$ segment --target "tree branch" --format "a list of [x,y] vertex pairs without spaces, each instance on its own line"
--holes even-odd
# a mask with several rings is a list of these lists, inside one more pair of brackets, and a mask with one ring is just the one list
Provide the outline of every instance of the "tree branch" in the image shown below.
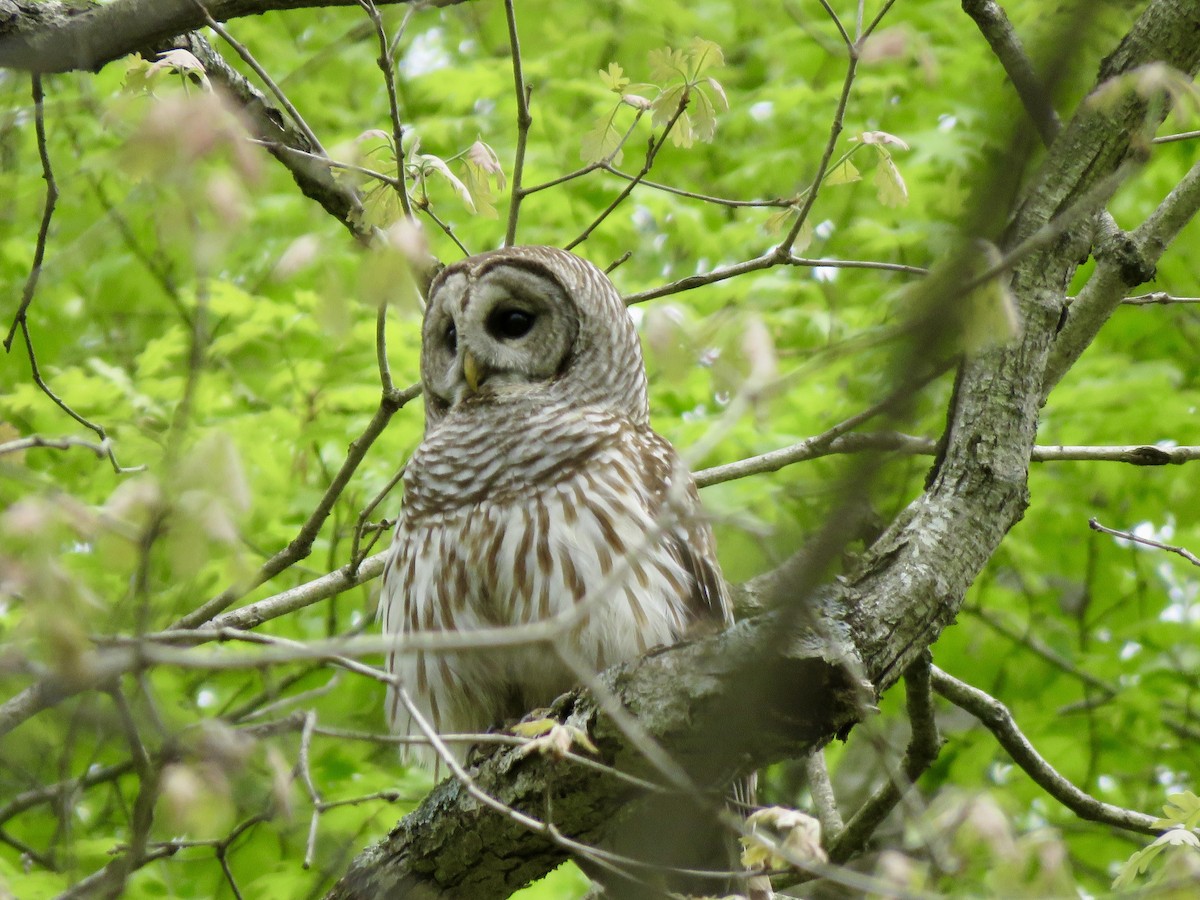
[[860,852],[879,826],[936,759],[943,743],[934,718],[931,690],[931,661],[928,653],[912,664],[905,676],[907,710],[911,728],[910,740],[896,777],[891,777],[864,803],[830,844],[829,857],[832,862],[844,862]]
[[1113,806],[1095,799],[1071,783],[1060,774],[1041,756],[1020,731],[1008,709],[993,697],[933,667],[931,674],[934,689],[952,703],[972,714],[994,734],[1000,744],[1026,773],[1057,800],[1081,818],[1145,834],[1156,835],[1164,830],[1155,824],[1155,817]]
[[[203,0],[203,8],[193,0],[117,0],[101,5],[85,0],[43,2],[39,0],[2,0],[6,19],[0,27],[0,67],[45,73],[85,70],[96,71],[111,61],[205,25],[206,15],[219,22],[272,11],[320,7],[358,7],[358,0]],[[429,5],[439,7],[454,5],[465,0],[430,0]],[[414,2],[410,0],[377,0],[381,5]]]
[[331,169],[332,164],[294,119],[276,106],[241,74],[230,66],[205,38],[195,33],[182,36],[170,42],[169,46],[185,48],[200,60],[211,82],[220,86],[241,111],[253,138],[264,146],[291,174],[304,196],[315,201],[346,227],[359,242],[366,245],[372,237],[371,229],[362,223],[362,202],[354,188],[334,178]]
[[1070,306],[1047,367],[1044,390],[1047,395],[1080,356],[1131,289],[1153,278],[1158,260],[1183,227],[1200,211],[1200,162],[1173,189],[1146,221],[1129,235],[1121,234],[1102,252],[1098,247],[1096,269]]

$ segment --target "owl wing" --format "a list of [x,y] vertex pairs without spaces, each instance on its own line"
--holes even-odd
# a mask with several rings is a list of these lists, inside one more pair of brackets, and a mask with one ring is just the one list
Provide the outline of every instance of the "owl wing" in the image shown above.
[[650,511],[656,520],[673,515],[677,521],[664,536],[664,544],[671,555],[692,577],[693,593],[687,600],[697,625],[720,629],[732,625],[732,610],[727,588],[717,560],[712,530],[705,518],[697,489],[691,475],[670,443],[653,431],[647,430],[643,432],[644,439],[643,456],[646,463],[646,478],[651,487],[652,503],[657,507]]

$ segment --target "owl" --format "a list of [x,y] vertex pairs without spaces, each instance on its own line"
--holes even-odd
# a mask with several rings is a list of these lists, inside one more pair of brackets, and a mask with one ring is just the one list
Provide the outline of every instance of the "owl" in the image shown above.
[[[385,663],[423,716],[438,733],[480,733],[549,703],[579,680],[552,645],[569,646],[574,657],[596,671],[705,630],[730,624],[729,600],[694,483],[672,446],[649,426],[646,373],[634,324],[612,283],[595,266],[572,254],[550,247],[516,247],[479,254],[447,267],[431,285],[423,323],[421,364],[426,433],[405,468],[403,507],[384,570],[380,612],[384,634],[397,640]],[[405,636],[507,628],[513,640],[484,640],[453,650],[405,650]],[[395,690],[388,691],[387,714],[396,733],[417,736],[423,733]],[[522,641],[520,627],[551,621],[564,625],[550,640]],[[433,757],[425,747],[412,755],[425,763]]]

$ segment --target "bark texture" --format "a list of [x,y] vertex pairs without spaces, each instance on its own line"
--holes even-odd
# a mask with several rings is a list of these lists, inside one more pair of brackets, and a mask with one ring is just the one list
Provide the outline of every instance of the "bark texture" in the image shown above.
[[[47,73],[100,69],[107,63],[205,25],[204,9],[217,22],[273,11],[319,7],[361,7],[356,0],[203,0],[203,9],[199,0],[116,0],[102,5],[91,0],[47,0],[0,0],[0,67]],[[413,0],[374,0],[377,6],[409,2]],[[434,6],[452,5],[464,0],[435,0]]]

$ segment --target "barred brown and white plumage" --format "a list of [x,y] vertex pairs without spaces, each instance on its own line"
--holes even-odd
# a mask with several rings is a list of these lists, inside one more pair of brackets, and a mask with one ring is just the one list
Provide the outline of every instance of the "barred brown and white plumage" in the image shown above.
[[[480,254],[446,268],[432,284],[423,324],[422,371],[427,432],[405,468],[403,507],[385,570],[380,612],[384,633],[398,640],[386,661],[420,712],[440,732],[480,732],[549,702],[578,681],[553,648],[544,642],[443,652],[403,650],[404,635],[526,625],[567,613],[584,602],[583,614],[559,637],[595,671],[637,656],[656,645],[673,643],[707,624],[720,627],[730,622],[728,599],[694,484],[671,445],[650,428],[644,366],[634,324],[610,281],[593,265],[564,251],[546,247],[517,247]],[[421,733],[395,691],[389,691],[388,714],[394,729],[403,734]]]

